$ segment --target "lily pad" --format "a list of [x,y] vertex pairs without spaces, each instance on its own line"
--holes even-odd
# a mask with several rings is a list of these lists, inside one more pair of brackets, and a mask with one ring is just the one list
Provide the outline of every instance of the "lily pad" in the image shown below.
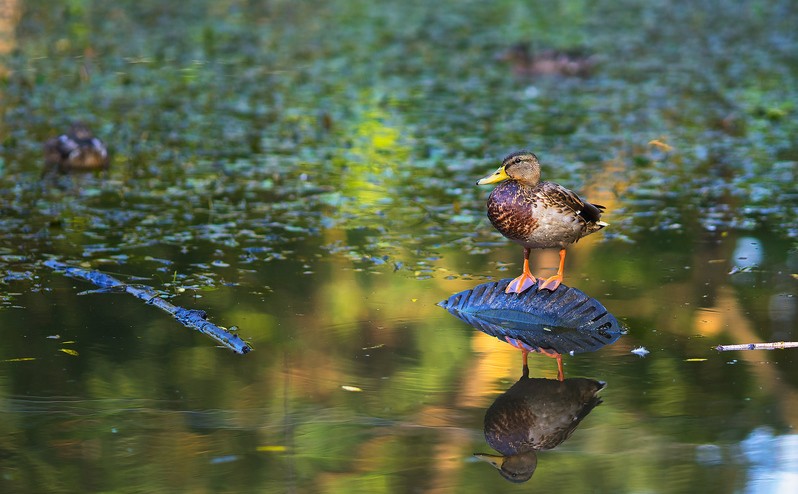
[[574,354],[595,351],[616,341],[626,331],[617,320],[600,302],[577,289],[561,284],[555,291],[537,290],[537,284],[521,294],[506,294],[505,289],[511,280],[505,279],[496,282],[486,283],[456,294],[438,304],[454,315],[477,329],[504,341],[511,339],[524,343],[532,350],[541,349],[552,350],[561,354]]

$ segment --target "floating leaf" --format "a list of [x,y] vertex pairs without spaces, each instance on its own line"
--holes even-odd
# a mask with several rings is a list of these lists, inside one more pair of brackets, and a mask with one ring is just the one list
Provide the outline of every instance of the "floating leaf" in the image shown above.
[[212,458],[210,461],[211,464],[217,464],[228,463],[236,461],[240,459],[241,457],[237,455],[224,455],[226,456],[221,456]]
[[78,356],[79,354],[76,350],[64,348],[59,349],[59,351],[71,356]]
[[283,452],[287,451],[287,447],[286,446],[278,445],[266,445],[262,446],[258,446],[255,451],[262,452]]
[[482,284],[472,289],[461,292],[438,304],[457,317],[478,329],[505,342],[508,338],[518,340],[533,348],[551,349],[561,354],[569,353],[573,354],[594,351],[617,340],[626,331],[601,303],[577,289],[561,285],[555,291],[537,290],[537,284],[520,295],[504,293],[510,279]]
[[342,385],[341,388],[346,391],[355,392],[362,392],[362,389],[358,387],[345,385]]
[[664,141],[664,140],[655,139],[648,142],[648,145],[651,146],[655,147],[663,151],[664,152],[669,152],[673,150],[674,148],[665,142]]

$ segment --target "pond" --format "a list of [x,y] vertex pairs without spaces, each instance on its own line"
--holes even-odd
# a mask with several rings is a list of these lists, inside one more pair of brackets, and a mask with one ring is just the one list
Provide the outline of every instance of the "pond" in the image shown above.
[[[794,349],[719,352],[716,345],[798,340],[798,117],[798,10],[790,1],[706,1],[422,2],[308,1],[68,2],[0,1],[0,376],[0,492],[567,492],[791,492],[798,478],[798,362]],[[455,317],[438,304],[459,292],[519,275],[523,250],[494,230],[485,214],[490,188],[474,185],[519,148],[536,152],[545,179],[557,182],[606,207],[607,227],[569,246],[562,289],[575,288],[615,318],[626,333],[584,352],[562,354],[563,382],[553,359],[532,352],[524,368],[521,351]],[[536,449],[534,474],[523,483],[509,482],[489,463],[501,454],[486,441],[486,420],[515,394],[537,404],[588,386],[591,392],[564,440]],[[206,312],[208,320],[238,334],[254,351],[238,355],[131,295],[98,287],[47,267],[54,261],[107,274],[134,287],[150,287],[175,306]],[[78,120],[87,124],[110,149],[110,169],[99,173],[44,173],[43,145]],[[581,64],[579,70],[535,69],[531,53],[555,53]],[[555,274],[557,250],[534,250],[529,261],[536,276]]]

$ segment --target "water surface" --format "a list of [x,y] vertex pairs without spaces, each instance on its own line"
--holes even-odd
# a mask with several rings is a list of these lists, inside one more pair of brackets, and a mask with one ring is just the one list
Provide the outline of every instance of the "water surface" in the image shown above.
[[[0,489],[4,492],[515,492],[787,492],[797,479],[798,367],[793,350],[718,353],[717,344],[798,339],[796,193],[797,12],[791,2],[544,2],[539,4],[426,2],[193,2],[178,4],[73,2],[55,8],[45,2],[6,2],[1,38],[0,201]],[[436,303],[480,283],[518,275],[522,251],[491,229],[483,207],[490,189],[475,186],[508,152],[529,147],[542,159],[544,175],[607,207],[609,227],[569,248],[564,281],[598,300],[627,327],[628,334],[596,352],[564,357],[564,375],[606,382],[602,400],[563,444],[538,454],[537,470],[527,484],[510,484],[472,454],[493,452],[482,435],[485,410],[522,376],[521,352],[455,319]],[[79,294],[93,287],[53,272],[41,263],[50,257],[151,286],[180,306],[205,310],[216,324],[234,327],[256,350],[237,356],[126,294]],[[41,179],[42,144],[79,118],[108,143],[113,155],[109,174]],[[524,77],[496,55],[520,40],[560,49],[586,47],[599,61],[590,77]],[[555,379],[557,367],[547,356],[530,355],[530,376]],[[532,272],[548,277],[556,269],[557,252],[536,252]]]

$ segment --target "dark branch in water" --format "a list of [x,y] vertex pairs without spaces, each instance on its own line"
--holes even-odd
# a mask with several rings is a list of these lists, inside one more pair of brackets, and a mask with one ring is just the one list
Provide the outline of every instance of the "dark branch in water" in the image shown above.
[[715,347],[716,350],[721,351],[753,350],[768,350],[792,348],[798,348],[798,342],[773,342],[769,343],[754,343],[734,345],[719,345]]
[[206,320],[207,316],[204,310],[186,309],[174,305],[159,296],[152,288],[140,285],[136,286],[126,284],[113,277],[98,271],[88,270],[70,266],[54,260],[46,260],[45,265],[70,277],[81,279],[93,283],[102,288],[96,292],[111,291],[124,291],[171,314],[183,325],[207,335],[238,354],[245,354],[253,350],[241,338]]

